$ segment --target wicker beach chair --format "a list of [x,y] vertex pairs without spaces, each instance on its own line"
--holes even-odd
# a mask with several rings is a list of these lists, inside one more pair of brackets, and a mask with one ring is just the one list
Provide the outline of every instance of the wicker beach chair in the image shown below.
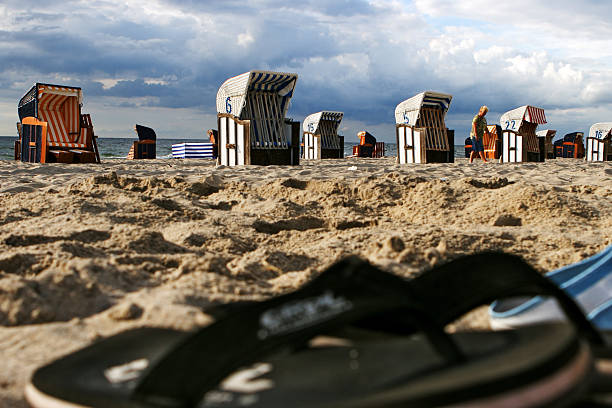
[[612,122],[603,122],[592,125],[589,131],[589,135],[586,142],[586,161],[612,161]]
[[222,165],[299,165],[300,147],[300,123],[285,118],[298,78],[297,74],[262,71],[251,71],[226,80],[219,88],[216,101],[218,114],[219,150],[218,163]]
[[214,159],[217,159],[218,155],[219,138],[218,131],[215,129],[208,129],[207,132],[208,137],[213,149],[212,154]]
[[540,152],[539,143],[536,135],[536,131],[538,124],[546,124],[546,119],[544,109],[527,105],[506,112],[501,116],[500,121],[502,132],[502,148],[503,152],[502,157],[503,162],[535,162],[540,161]]
[[556,135],[557,130],[546,129],[535,132],[538,139],[540,154],[540,161],[543,161],[547,159],[555,159],[556,155],[555,147],[553,143],[553,140]]
[[464,142],[464,152],[465,158],[469,158],[473,149],[473,143],[471,137],[467,137]]
[[376,138],[373,135],[366,131],[360,131],[357,135],[359,138],[359,144],[353,147],[353,157],[362,157],[379,158],[384,156],[385,152],[385,147],[384,142],[377,142]]
[[66,163],[85,163],[100,162],[96,139],[93,130],[93,126],[90,115],[81,113],[82,99],[82,88],[59,85],[54,85],[37,83],[19,101],[18,110],[21,126],[21,131],[19,147],[20,151],[18,156],[21,161],[49,163],[55,162]]
[[303,123],[303,152],[301,157],[305,159],[313,159],[344,158],[344,137],[338,135],[338,129],[343,117],[343,112],[327,111],[322,111],[310,115],[306,117]]
[[156,132],[151,128],[136,124],[134,129],[138,136],[139,140],[133,142],[133,143],[127,157],[129,159],[156,159]]
[[566,134],[562,139],[557,140],[555,143],[555,156],[565,158],[584,158],[585,154],[584,144],[583,140],[584,134],[583,132],[574,132]]
[[495,160],[499,159],[502,153],[502,133],[500,125],[488,125],[487,127],[489,134],[484,133],[483,137],[483,141],[484,153],[486,158],[491,160]]
[[21,150],[22,129],[22,126],[20,122],[17,122],[16,125],[17,130],[18,138],[14,143],[14,160],[18,161],[20,160]]
[[445,117],[452,99],[452,95],[428,91],[419,94],[400,103],[395,109],[396,127],[396,138],[398,149],[399,164],[413,163],[454,162],[454,131],[447,128],[445,122]]

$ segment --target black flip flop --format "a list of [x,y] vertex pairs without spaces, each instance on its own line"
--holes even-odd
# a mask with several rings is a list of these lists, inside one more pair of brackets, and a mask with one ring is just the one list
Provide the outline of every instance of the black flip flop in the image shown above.
[[[311,282],[295,292],[240,308],[195,333],[158,329],[131,330],[109,338],[58,360],[36,371],[26,389],[26,398],[34,408],[115,407],[119,408],[230,407],[421,407],[444,406],[485,407],[562,407],[579,398],[589,382],[593,366],[590,348],[571,325],[555,323],[508,331],[447,334],[423,306],[429,293],[419,291],[428,285],[419,278],[412,282],[381,271],[358,259],[350,258],[333,266]],[[350,335],[360,325],[370,326],[378,319],[384,323],[392,316],[402,316],[400,321],[419,332],[413,335],[386,333],[377,336]],[[310,341],[318,335],[348,327],[345,338],[326,339],[323,346]],[[578,307],[570,301],[565,306],[569,309]]]
[[[589,341],[595,360],[596,372],[589,391],[585,396],[589,406],[612,406],[612,330],[597,329],[583,312],[566,293],[550,280],[533,269],[525,266],[525,262],[516,256],[500,253],[479,253],[458,259],[433,269],[413,280],[412,285],[414,291],[429,294],[421,300],[422,306],[432,314],[437,325],[444,326],[454,321],[469,311],[497,300],[515,298],[519,296],[547,296],[555,299],[569,321],[573,323],[581,336]],[[396,329],[389,325],[378,329],[391,331]],[[461,287],[460,292],[451,289]]]

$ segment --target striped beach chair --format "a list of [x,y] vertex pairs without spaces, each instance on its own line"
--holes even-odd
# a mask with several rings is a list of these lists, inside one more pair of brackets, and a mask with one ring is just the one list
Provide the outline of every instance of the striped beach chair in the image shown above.
[[507,112],[502,115],[500,119],[500,123],[502,130],[502,162],[535,162],[540,161],[540,152],[539,143],[536,134],[537,125],[547,123],[546,120],[544,109],[532,106],[526,105]]
[[500,125],[488,125],[487,128],[490,134],[483,134],[483,144],[485,157],[490,160],[499,159],[502,153],[502,133]]
[[127,156],[128,159],[156,159],[156,132],[151,128],[136,124],[134,129],[138,136],[139,140],[134,142]]
[[303,126],[303,151],[302,158],[308,159],[344,158],[344,137],[338,135],[338,129],[343,117],[343,112],[327,111],[323,111],[309,115],[304,119]]
[[55,85],[36,83],[19,102],[18,110],[21,126],[20,152],[19,156],[22,161],[48,163],[52,162],[71,163],[83,163],[100,162],[97,146],[90,115],[81,113],[82,99],[82,88],[59,85]]
[[218,149],[218,163],[226,166],[245,165],[298,165],[300,156],[300,123],[286,118],[286,114],[298,78],[297,74],[262,71],[250,71],[225,81],[218,90],[216,102],[217,110],[219,142]]
[[586,161],[612,161],[612,122],[603,122],[601,123],[597,123],[591,126],[586,142]]
[[396,126],[396,140],[398,148],[399,164],[413,163],[454,162],[454,131],[447,128],[445,122],[445,117],[452,99],[452,95],[431,91],[427,91],[416,95],[398,104],[395,110]]

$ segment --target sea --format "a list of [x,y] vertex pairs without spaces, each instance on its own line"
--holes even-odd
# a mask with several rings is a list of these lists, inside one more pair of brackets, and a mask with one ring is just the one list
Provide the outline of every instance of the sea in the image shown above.
[[[99,138],[97,139],[101,158],[103,160],[122,159],[126,157],[135,139],[133,138]],[[157,159],[172,159],[172,145],[185,142],[208,142],[208,140],[186,139],[157,139]],[[0,160],[14,160],[14,146],[15,136],[0,136]],[[389,143],[385,142],[385,156],[389,156],[393,157],[397,156],[397,145],[394,143]],[[344,143],[344,157],[352,155],[353,148],[357,143]],[[464,145],[455,145],[455,157],[464,157]]]

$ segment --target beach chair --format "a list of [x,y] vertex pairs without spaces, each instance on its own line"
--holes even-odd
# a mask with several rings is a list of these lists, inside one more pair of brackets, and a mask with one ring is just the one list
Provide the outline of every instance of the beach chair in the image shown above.
[[469,158],[473,149],[473,143],[471,137],[467,137],[464,143],[465,143],[464,147],[465,151],[465,158]]
[[540,161],[543,161],[547,159],[554,159],[556,156],[556,149],[553,144],[553,140],[556,135],[557,131],[555,130],[546,129],[535,132],[538,139],[540,154]]
[[569,158],[584,158],[584,144],[583,140],[584,132],[571,132],[573,133],[566,134],[563,138],[556,141],[555,144],[555,153],[556,157]]
[[489,132],[489,136],[485,133],[483,136],[483,141],[484,153],[486,158],[491,160],[495,159],[495,160],[499,159],[502,153],[502,136],[501,126],[497,125],[488,125],[487,128]]
[[383,157],[385,149],[384,146],[384,142],[377,142],[376,138],[373,135],[366,131],[360,131],[357,135],[359,139],[359,144],[353,147],[353,157],[367,157],[372,158]]
[[554,141],[553,144],[555,155],[556,159],[558,157],[563,157],[563,138],[561,138]]
[[22,137],[22,130],[21,123],[17,121],[16,126],[18,135],[18,139],[14,141],[14,160],[19,161],[20,159],[21,149],[20,145]]
[[128,159],[156,159],[156,132],[151,128],[136,124],[134,129],[138,136],[139,140],[134,142],[127,156]]
[[374,146],[374,149],[372,157],[377,158],[384,157],[385,155],[385,143],[383,142],[376,142]]
[[502,132],[502,162],[535,162],[540,161],[540,152],[539,143],[536,134],[536,129],[539,124],[546,124],[546,119],[544,109],[536,107],[525,105],[507,112],[501,116],[500,121]]
[[218,163],[222,165],[299,165],[300,123],[285,118],[291,98],[298,78],[297,74],[262,71],[251,71],[226,80],[219,88],[216,101],[218,116],[219,148]]
[[85,163],[100,162],[96,139],[90,115],[81,113],[82,99],[82,93],[81,88],[67,86],[36,83],[20,100],[18,106],[18,113],[21,125],[21,133],[19,146],[20,152],[15,154],[21,161],[47,163],[57,162],[62,163]]
[[303,122],[303,149],[302,158],[308,159],[344,158],[344,137],[338,135],[338,129],[343,117],[343,112],[327,111],[323,111],[309,115]]
[[612,122],[604,122],[602,123],[597,123],[591,126],[586,142],[586,161],[612,161]]
[[413,163],[454,162],[454,131],[447,128],[445,124],[445,117],[452,99],[452,95],[428,91],[419,94],[400,103],[395,109],[396,127],[396,140],[398,148],[399,164]]
[[207,134],[209,138],[209,140],[212,145],[212,154],[214,159],[217,159],[218,155],[218,144],[219,138],[218,131],[215,129],[207,129]]

